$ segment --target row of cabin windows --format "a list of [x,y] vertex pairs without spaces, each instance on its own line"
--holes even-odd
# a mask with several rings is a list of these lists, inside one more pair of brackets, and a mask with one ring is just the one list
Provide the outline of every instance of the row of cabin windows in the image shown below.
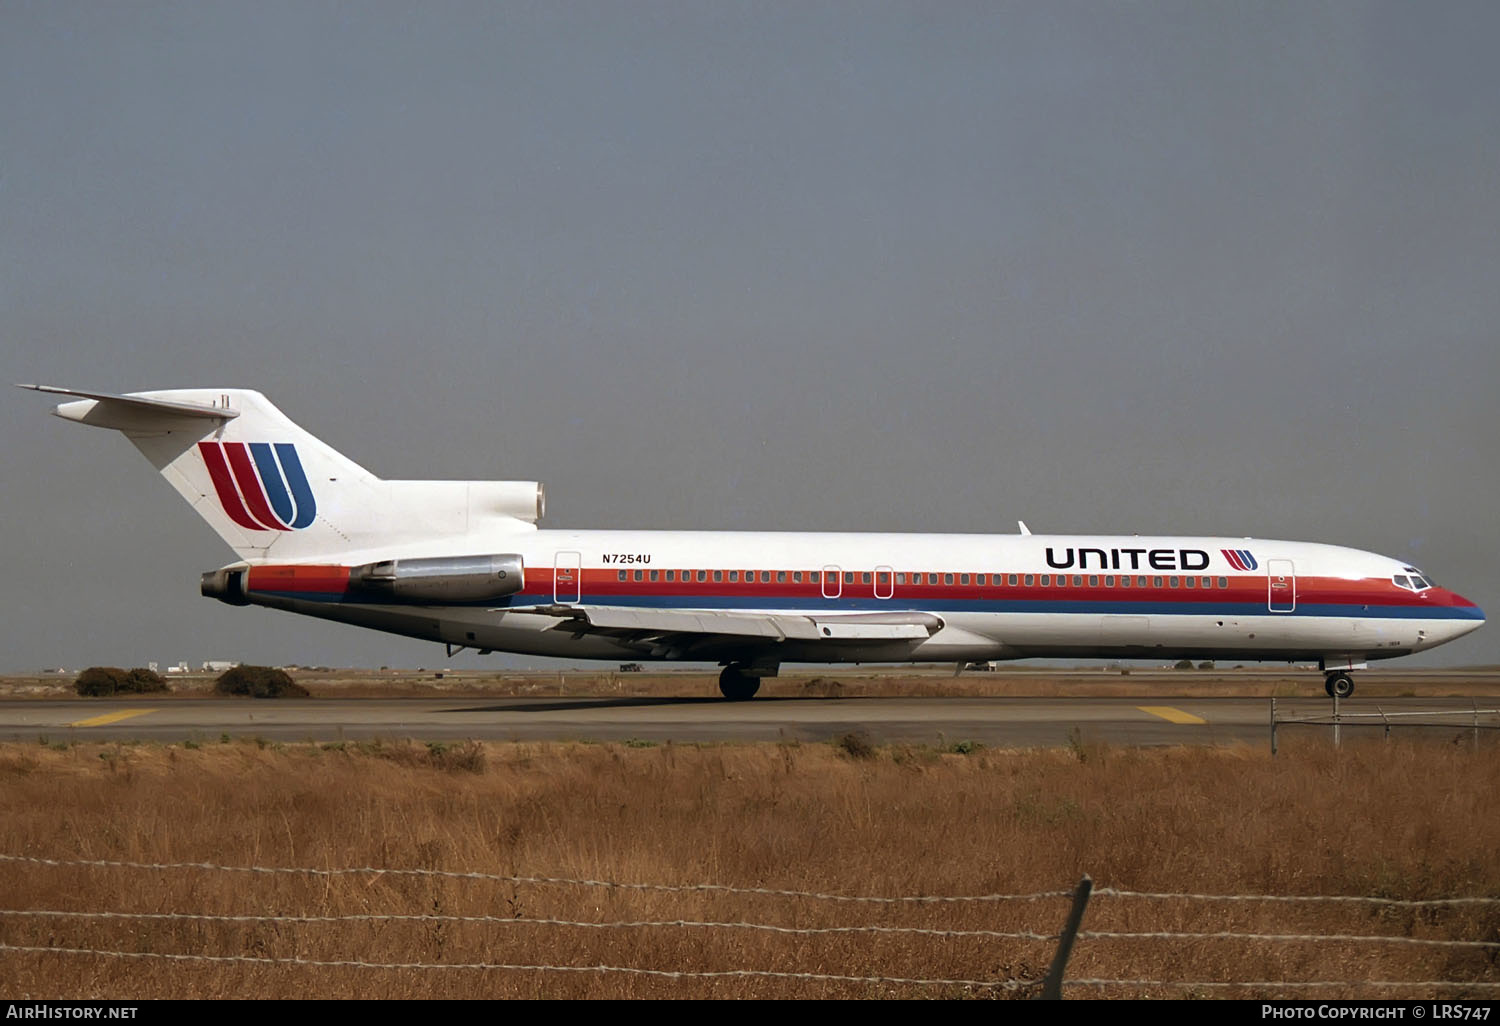
[[[1001,574],[907,573],[894,573],[894,583],[898,585],[923,585],[932,585],[991,586],[1052,587],[1089,587],[1124,588],[1139,587],[1204,589],[1228,587],[1228,577],[1097,575]],[[713,582],[756,583],[772,583],[772,571],[674,570],[618,570],[618,581],[685,582],[707,582],[711,573]],[[889,585],[892,577],[891,571],[874,572],[843,572],[843,584],[859,583]],[[821,574],[817,571],[775,571],[775,583],[821,583]]]

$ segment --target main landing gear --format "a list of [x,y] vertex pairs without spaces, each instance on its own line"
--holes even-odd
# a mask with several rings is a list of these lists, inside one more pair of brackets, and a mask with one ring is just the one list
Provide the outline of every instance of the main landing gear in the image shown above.
[[746,665],[738,663],[730,663],[720,672],[719,687],[725,698],[731,701],[743,701],[752,698],[758,691],[762,676],[776,676],[778,667],[774,665],[768,666]]
[[1354,681],[1348,673],[1342,672],[1330,672],[1325,675],[1325,689],[1329,697],[1341,699],[1349,698],[1354,693]]

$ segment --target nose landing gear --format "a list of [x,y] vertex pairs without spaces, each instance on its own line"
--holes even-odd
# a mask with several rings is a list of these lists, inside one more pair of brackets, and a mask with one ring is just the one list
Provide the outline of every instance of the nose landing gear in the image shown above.
[[1348,673],[1342,672],[1332,672],[1325,675],[1325,689],[1330,698],[1348,699],[1354,692],[1354,681]]

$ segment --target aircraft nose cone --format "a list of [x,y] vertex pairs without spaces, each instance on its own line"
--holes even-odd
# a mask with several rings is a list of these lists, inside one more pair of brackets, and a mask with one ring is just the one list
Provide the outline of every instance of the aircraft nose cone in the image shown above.
[[1484,624],[1486,619],[1483,609],[1476,604],[1460,595],[1450,592],[1451,600],[1451,610],[1458,615],[1452,620],[1447,640],[1451,640],[1474,631]]

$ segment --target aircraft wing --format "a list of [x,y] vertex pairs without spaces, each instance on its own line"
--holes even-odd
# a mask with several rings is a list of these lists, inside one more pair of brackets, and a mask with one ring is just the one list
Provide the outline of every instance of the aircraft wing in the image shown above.
[[681,650],[706,641],[756,640],[773,643],[788,640],[821,642],[924,641],[943,627],[945,622],[935,614],[917,611],[820,615],[814,614],[645,608],[625,606],[553,605],[509,610],[559,617],[559,622],[553,629],[568,632],[578,637],[591,634],[607,636],[651,650]]

